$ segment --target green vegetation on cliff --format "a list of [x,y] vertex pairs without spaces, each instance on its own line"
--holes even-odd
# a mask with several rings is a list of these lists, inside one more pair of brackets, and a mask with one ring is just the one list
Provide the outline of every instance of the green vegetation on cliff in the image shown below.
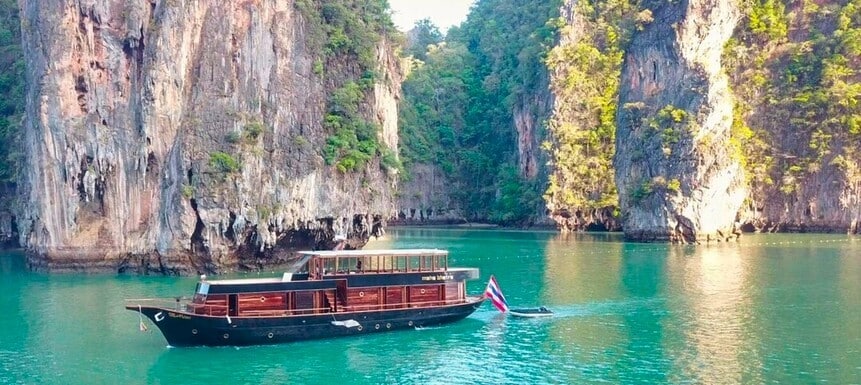
[[[376,82],[380,81],[379,64],[377,54],[380,42],[400,39],[389,15],[388,2],[384,0],[356,0],[344,1],[327,0],[321,1],[299,0],[295,3],[308,24],[308,46],[320,57],[314,62],[313,73],[324,78],[331,89],[323,124],[329,135],[322,153],[327,164],[333,165],[341,172],[358,171],[375,157],[380,156],[382,165],[389,168],[399,168],[398,160],[378,139],[379,125],[367,119],[363,109]],[[344,76],[344,74],[359,74],[359,76]]]
[[426,18],[416,22],[414,28],[407,33],[407,46],[404,52],[405,54],[421,61],[426,61],[428,48],[429,46],[438,44],[443,41],[443,36],[438,27],[433,24],[431,20]]
[[792,196],[798,191],[804,178],[831,166],[838,168],[849,178],[861,183],[861,175],[856,169],[861,155],[857,151],[861,142],[861,41],[861,0],[826,2],[807,1],[788,3],[772,0],[748,0],[743,3],[746,17],[725,49],[724,60],[732,80],[737,99],[734,133],[740,140],[745,165],[756,200],[762,201],[778,192]]
[[577,1],[573,6],[573,17],[578,23],[565,26],[562,31],[563,41],[550,52],[545,62],[552,76],[551,90],[556,97],[555,111],[548,124],[550,137],[543,147],[550,153],[553,168],[545,198],[552,213],[562,215],[566,212],[588,212],[618,206],[612,161],[615,150],[615,119],[623,54],[634,29],[652,21],[650,10],[639,11],[637,1],[624,0],[600,1]]
[[21,121],[24,108],[24,60],[21,47],[20,24],[18,13],[17,2],[13,0],[0,0],[0,184],[15,184],[21,159]]
[[[414,69],[404,84],[404,97],[401,107],[400,125],[403,157],[408,169],[410,163],[432,163],[440,167],[453,183],[452,197],[469,218],[513,224],[529,221],[540,205],[540,190],[545,182],[527,180],[516,172],[518,159],[517,140],[513,112],[518,102],[537,99],[530,96],[546,94],[547,76],[542,57],[556,41],[557,24],[547,22],[558,18],[559,1],[493,1],[481,0],[476,3],[467,19],[460,27],[452,28],[441,44],[431,45],[424,55],[425,61],[417,61]],[[534,106],[533,116],[542,112]]]

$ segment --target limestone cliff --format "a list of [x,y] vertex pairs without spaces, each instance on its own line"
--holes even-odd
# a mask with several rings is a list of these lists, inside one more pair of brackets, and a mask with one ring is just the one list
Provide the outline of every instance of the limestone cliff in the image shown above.
[[[328,145],[335,153],[345,146],[334,140],[331,122],[341,115],[332,106],[338,92],[350,94],[358,103],[342,114],[366,118],[382,151],[397,152],[396,102],[402,76],[384,30],[371,52],[347,52],[344,44],[321,43],[320,22],[332,23],[332,13],[320,13],[320,3],[266,0],[221,1],[75,0],[52,2],[20,1],[27,67],[26,174],[22,186],[26,202],[18,217],[21,244],[28,248],[32,267],[54,270],[98,270],[150,272],[176,274],[258,268],[278,262],[285,252],[299,248],[331,246],[334,235],[346,235],[353,246],[361,246],[371,234],[382,231],[382,218],[391,215],[395,176],[380,164],[379,156],[370,157],[366,163],[345,163],[356,170],[335,167],[318,151]],[[362,68],[355,55],[372,62],[376,68]],[[355,91],[359,78],[365,86]]]
[[625,233],[630,239],[690,242],[730,235],[739,209],[747,192],[741,166],[734,154],[731,138],[733,99],[720,63],[723,47],[731,36],[741,15],[735,2],[712,0],[685,0],[677,2],[648,2],[652,18],[634,35],[623,62],[616,133],[615,177]]
[[549,53],[545,61],[550,72],[550,87],[553,97],[553,112],[548,121],[548,141],[546,149],[550,156],[549,186],[545,194],[548,212],[562,232],[602,228],[616,231],[621,226],[613,214],[618,201],[613,175],[612,160],[614,149],[615,122],[613,121],[617,102],[622,58],[622,47],[629,39],[630,32],[621,26],[632,17],[632,10],[601,3],[590,4],[572,0],[567,0],[561,8],[562,24],[558,43]]
[[737,99],[735,125],[744,132],[743,145],[751,191],[742,209],[741,219],[747,230],[858,233],[861,216],[861,117],[861,75],[858,71],[861,59],[861,0],[806,3],[751,3],[725,51],[724,58]]

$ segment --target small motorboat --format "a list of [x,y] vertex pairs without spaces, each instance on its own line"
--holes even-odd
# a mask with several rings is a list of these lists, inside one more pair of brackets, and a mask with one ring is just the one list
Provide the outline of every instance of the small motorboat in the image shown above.
[[544,317],[548,317],[553,316],[553,312],[546,308],[542,306],[537,308],[513,308],[509,309],[509,314],[516,317],[533,318]]

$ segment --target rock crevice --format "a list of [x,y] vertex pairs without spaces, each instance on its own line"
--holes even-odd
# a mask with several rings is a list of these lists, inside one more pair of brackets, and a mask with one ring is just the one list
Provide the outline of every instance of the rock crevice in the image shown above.
[[740,17],[736,3],[710,0],[692,0],[658,4],[651,10],[655,20],[635,34],[624,60],[617,117],[615,176],[626,237],[637,240],[687,242],[715,239],[735,232],[736,215],[747,192],[742,169],[730,143],[733,99],[720,63],[723,46],[730,37]]

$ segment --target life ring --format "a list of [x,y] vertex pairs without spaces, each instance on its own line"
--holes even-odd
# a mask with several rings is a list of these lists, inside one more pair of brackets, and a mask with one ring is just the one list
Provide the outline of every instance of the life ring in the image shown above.
[[157,323],[158,322],[162,321],[164,318],[164,316],[162,312],[159,312],[154,315],[154,318]]
[[193,335],[197,335],[198,334],[198,330],[196,329],[192,329],[191,332]]
[[423,287],[421,290],[420,288],[420,293],[423,294],[427,293],[426,292],[426,291]]
[[357,325],[357,330],[360,331],[364,330],[363,329],[363,328],[360,324],[358,327]]
[[414,322],[413,321],[409,321],[408,324],[408,326],[413,326],[414,324]]
[[263,296],[260,297],[260,302],[265,302],[266,298]]
[[379,330],[380,328],[380,324],[376,324],[375,327],[376,330]]
[[228,339],[229,338],[229,334],[227,333],[226,332],[223,336],[224,339]]
[[362,291],[359,292],[359,297],[364,297],[365,293]]
[[269,335],[267,335],[269,339],[272,339],[274,335],[271,331],[270,333],[267,334]]
[[387,329],[390,329],[391,327],[391,323],[387,323],[386,326]]

